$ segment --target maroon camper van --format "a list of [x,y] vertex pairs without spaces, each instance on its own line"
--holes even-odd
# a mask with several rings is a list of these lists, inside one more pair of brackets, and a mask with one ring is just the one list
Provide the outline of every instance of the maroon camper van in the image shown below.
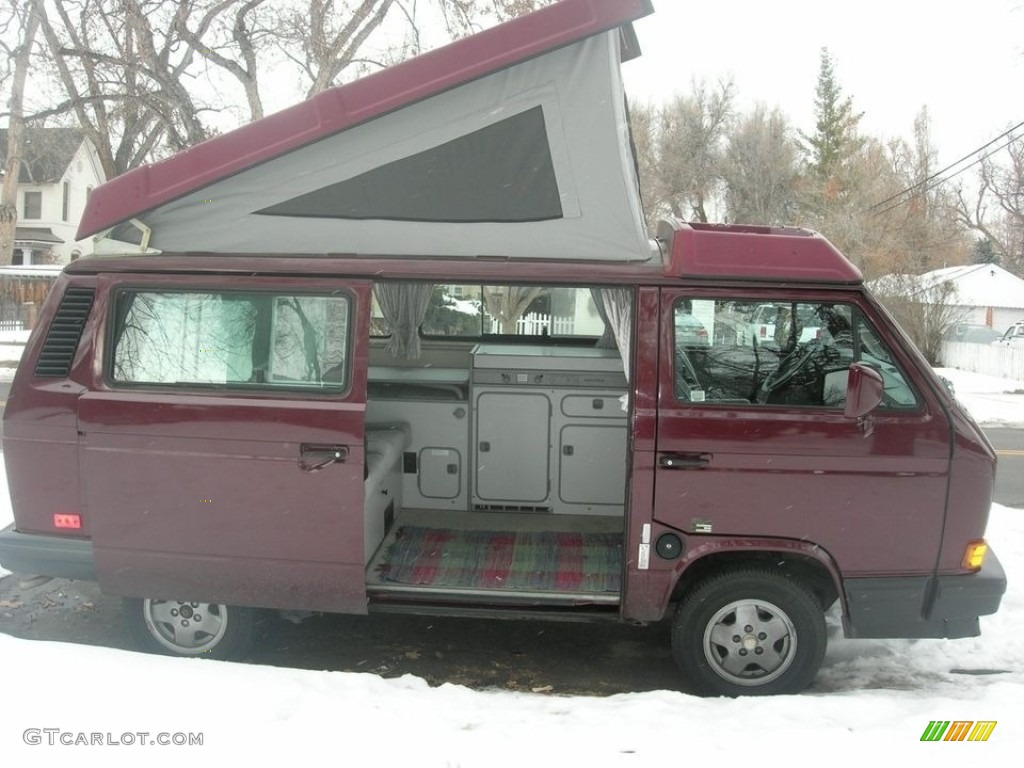
[[143,646],[167,654],[236,657],[247,651],[256,611],[385,612],[671,622],[675,658],[694,691],[727,695],[796,692],[812,682],[826,649],[825,611],[839,601],[847,637],[957,638],[979,634],[979,617],[997,611],[1007,581],[984,538],[996,462],[990,443],[863,284],[860,273],[821,236],[801,229],[663,223],[652,240],[644,227],[619,66],[639,52],[630,22],[652,11],[648,0],[567,0],[356,82],[112,181],[93,191],[79,236],[95,235],[98,254],[67,266],[41,312],[6,403],[3,448],[16,523],[0,533],[0,563],[11,570],[97,581],[106,593],[123,596],[127,621]]

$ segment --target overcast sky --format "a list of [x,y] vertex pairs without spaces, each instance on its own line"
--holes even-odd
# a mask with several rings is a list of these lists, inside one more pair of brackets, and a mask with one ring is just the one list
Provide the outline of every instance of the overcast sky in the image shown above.
[[1024,119],[1024,0],[972,0],[965,2],[910,0],[864,0],[824,3],[819,0],[719,0],[713,3],[684,0],[653,0],[655,13],[635,24],[644,56],[623,66],[630,99],[662,101],[675,92],[689,92],[692,79],[704,79],[710,83],[732,76],[743,109],[759,101],[782,108],[799,130],[813,130],[813,105],[821,47],[828,47],[836,63],[837,77],[845,95],[852,97],[856,109],[864,113],[861,125],[865,132],[881,137],[911,137],[914,116],[927,104],[931,117],[933,142],[943,163],[953,162]]

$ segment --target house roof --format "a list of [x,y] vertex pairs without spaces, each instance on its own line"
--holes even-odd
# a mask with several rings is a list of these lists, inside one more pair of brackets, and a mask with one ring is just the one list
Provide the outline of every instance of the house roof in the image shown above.
[[889,275],[872,282],[872,289],[878,292],[908,292],[927,296],[940,286],[948,284],[955,288],[955,294],[948,298],[955,306],[1024,309],[1024,280],[996,264],[970,264],[938,269],[919,275]]
[[300,104],[200,144],[159,163],[131,171],[94,190],[82,218],[77,239],[108,230],[113,241],[142,243],[133,219],[148,228],[151,249],[167,252],[395,255],[643,260],[652,254],[642,214],[619,67],[620,61],[638,53],[630,22],[653,11],[650,0],[564,0],[317,96]]
[[16,231],[15,238],[16,242],[23,242],[46,243],[61,244],[66,241],[54,234],[51,229],[47,228],[27,227],[16,227]]
[[[84,131],[74,128],[52,128],[26,127],[23,134],[21,151],[22,157],[18,181],[23,184],[45,184],[59,182],[85,138]],[[0,156],[7,157],[8,128],[0,129]]]

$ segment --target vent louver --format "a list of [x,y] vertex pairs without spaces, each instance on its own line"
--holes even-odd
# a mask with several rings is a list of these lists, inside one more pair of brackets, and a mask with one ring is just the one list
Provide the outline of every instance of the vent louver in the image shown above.
[[62,299],[56,314],[49,328],[34,370],[35,377],[45,377],[62,378],[68,375],[87,318],[93,303],[95,290],[91,288],[69,288]]

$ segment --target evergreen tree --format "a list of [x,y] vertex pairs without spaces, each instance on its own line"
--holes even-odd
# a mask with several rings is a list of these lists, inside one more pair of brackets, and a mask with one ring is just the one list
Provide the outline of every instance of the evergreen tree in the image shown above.
[[814,134],[801,133],[810,171],[823,182],[832,182],[840,175],[847,162],[861,148],[863,141],[858,137],[857,128],[863,113],[854,113],[851,98],[843,98],[841,87],[837,82],[834,63],[827,49],[822,47],[815,103],[816,124]]
[[999,257],[996,251],[994,242],[988,238],[983,238],[975,242],[972,254],[972,262],[976,264],[998,264]]

